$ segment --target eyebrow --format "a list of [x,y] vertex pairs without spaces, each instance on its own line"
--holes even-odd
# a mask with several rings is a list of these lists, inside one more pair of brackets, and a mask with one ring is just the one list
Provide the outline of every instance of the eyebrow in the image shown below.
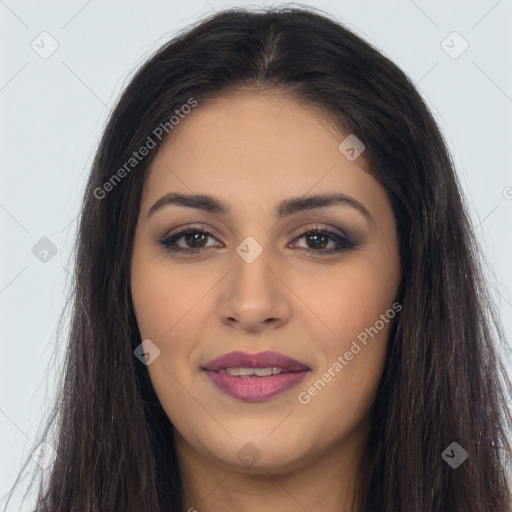
[[[360,202],[353,198],[344,194],[335,193],[333,194],[324,194],[305,196],[290,197],[278,203],[272,214],[279,219],[303,211],[340,204],[346,205],[352,207],[364,215],[368,220],[373,221],[372,217],[369,211]],[[167,193],[155,202],[148,212],[147,218],[157,211],[168,205],[174,205],[200,209],[211,213],[230,214],[230,207],[221,200],[210,195],[203,194]]]

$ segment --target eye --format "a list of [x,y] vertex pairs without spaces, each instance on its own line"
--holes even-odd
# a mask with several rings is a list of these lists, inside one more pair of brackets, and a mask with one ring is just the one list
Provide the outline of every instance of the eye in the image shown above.
[[[295,240],[301,240],[303,239],[307,246],[303,249],[309,253],[315,253],[319,255],[327,255],[341,251],[354,249],[356,245],[353,241],[346,237],[327,229],[321,229],[317,226],[313,229],[309,228],[303,231]],[[335,246],[329,249],[326,248],[331,241]]]
[[[296,245],[296,241],[304,240],[307,246],[299,248],[309,253],[322,256],[346,250],[354,249],[356,245],[348,238],[328,229],[321,229],[317,226],[314,228],[309,228],[301,232],[295,239],[292,245]],[[220,242],[212,245],[207,245],[208,238],[214,238],[212,234],[207,231],[197,228],[187,226],[170,235],[158,242],[169,252],[175,253],[192,254],[200,253],[209,247],[220,247],[224,245]],[[327,248],[330,242],[335,247]]]
[[[187,226],[179,230],[175,233],[159,241],[159,242],[167,251],[172,252],[197,253],[202,252],[204,248],[213,246],[207,246],[206,242],[209,237],[213,238],[212,234],[204,230]],[[177,244],[177,242],[183,238],[184,247]],[[215,244],[214,246],[219,246],[219,244]],[[191,248],[189,244],[193,246]]]

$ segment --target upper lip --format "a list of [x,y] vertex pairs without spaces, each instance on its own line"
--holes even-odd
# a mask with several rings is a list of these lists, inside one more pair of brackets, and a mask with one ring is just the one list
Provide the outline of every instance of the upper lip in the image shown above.
[[228,368],[257,368],[276,367],[290,371],[302,371],[311,370],[308,366],[296,360],[278,352],[270,351],[265,351],[254,354],[251,354],[239,351],[235,351],[220,356],[205,364],[202,368],[209,371],[217,371]]

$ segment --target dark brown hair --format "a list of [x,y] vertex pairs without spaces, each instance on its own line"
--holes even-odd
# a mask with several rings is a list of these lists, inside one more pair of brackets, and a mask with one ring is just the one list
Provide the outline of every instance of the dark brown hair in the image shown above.
[[[480,258],[451,159],[434,118],[406,74],[376,49],[343,26],[310,8],[276,8],[255,11],[233,9],[210,16],[165,44],[138,71],[124,91],[110,117],[96,155],[85,194],[78,235],[71,327],[63,383],[51,420],[57,427],[56,458],[48,481],[39,489],[39,511],[180,511],[182,495],[180,474],[173,443],[173,428],[153,391],[146,368],[132,354],[141,341],[133,310],[129,278],[133,240],[145,177],[156,151],[152,151],[101,199],[97,192],[162,123],[193,97],[200,106],[214,95],[246,90],[279,91],[300,102],[322,109],[343,132],[355,134],[366,146],[364,157],[373,176],[385,187],[396,218],[400,245],[401,277],[398,299],[403,308],[390,335],[383,376],[370,412],[371,424],[365,456],[361,462],[359,495],[364,512],[502,512],[510,507],[511,491],[504,472],[512,463],[507,431],[512,421],[506,402],[512,387],[497,354],[497,343],[505,339],[481,277]],[[440,455],[454,441],[470,455],[457,469],[452,469]]]

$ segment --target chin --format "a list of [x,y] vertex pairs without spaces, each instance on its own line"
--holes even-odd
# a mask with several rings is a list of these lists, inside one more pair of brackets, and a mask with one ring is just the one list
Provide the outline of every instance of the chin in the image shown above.
[[283,439],[279,438],[270,439],[267,433],[253,433],[246,429],[243,434],[236,435],[221,447],[216,445],[209,455],[224,465],[228,466],[231,471],[234,467],[238,471],[256,474],[273,473],[273,474],[289,472],[300,465],[300,460],[306,456],[304,443],[287,438],[289,442],[283,443]]

